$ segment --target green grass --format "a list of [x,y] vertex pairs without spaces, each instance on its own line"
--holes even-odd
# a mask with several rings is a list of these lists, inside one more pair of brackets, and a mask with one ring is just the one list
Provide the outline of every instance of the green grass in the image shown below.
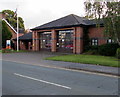
[[8,49],[3,49],[5,50],[0,50],[0,53],[14,53],[25,52],[29,52],[26,50],[18,50],[20,51]]
[[120,67],[120,65],[118,65],[118,60],[120,63],[120,60],[116,59],[118,58],[112,57],[103,56],[93,55],[62,55],[64,56],[59,56],[49,57],[45,59],[47,60],[62,61],[69,62],[80,63],[87,64],[91,64],[100,65],[114,67]]

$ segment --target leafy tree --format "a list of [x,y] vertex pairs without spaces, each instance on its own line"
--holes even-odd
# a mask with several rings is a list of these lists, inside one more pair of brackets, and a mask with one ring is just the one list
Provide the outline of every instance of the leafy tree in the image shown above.
[[120,0],[114,0],[114,2],[109,2],[103,1],[99,2],[95,2],[95,0],[91,0],[91,1],[89,0],[89,2],[86,1],[85,4],[86,13],[86,17],[89,17],[87,18],[92,17],[96,20],[97,26],[98,26],[101,19],[103,20],[104,24],[105,31],[103,32],[105,32],[105,36],[110,37],[116,40],[120,46],[120,26],[119,28],[120,22]]
[[12,34],[8,28],[6,22],[4,21],[2,21],[2,47],[5,48],[6,46],[6,40],[10,40],[12,36]]
[[[17,17],[13,15],[15,15],[15,12],[10,10],[3,10],[2,13],[6,14],[6,20],[14,27],[12,28],[17,28]],[[18,24],[19,22],[19,28],[25,29],[24,28],[24,22],[22,18],[20,17],[18,17],[18,22],[19,20]]]

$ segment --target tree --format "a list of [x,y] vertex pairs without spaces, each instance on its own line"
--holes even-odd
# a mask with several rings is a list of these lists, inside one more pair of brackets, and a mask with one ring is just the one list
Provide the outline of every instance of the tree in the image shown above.
[[8,28],[6,22],[4,21],[2,21],[2,48],[5,48],[6,46],[6,40],[10,40],[12,36],[12,34]]
[[[2,13],[6,14],[6,20],[14,27],[12,28],[17,28],[16,24],[17,26],[17,17],[13,15],[15,15],[15,12],[11,10],[3,10]],[[24,22],[22,18],[20,17],[18,17],[19,23],[19,28],[25,29],[24,28]]]
[[105,31],[105,36],[110,37],[116,40],[120,46],[120,26],[119,28],[120,22],[120,0],[114,0],[114,2],[108,2],[100,0],[102,1],[100,2],[96,2],[93,0],[92,0],[88,2],[85,2],[86,16],[87,17],[92,17],[90,16],[94,17],[92,18],[96,20],[96,24],[99,25],[100,20],[103,20],[105,30],[104,33]]

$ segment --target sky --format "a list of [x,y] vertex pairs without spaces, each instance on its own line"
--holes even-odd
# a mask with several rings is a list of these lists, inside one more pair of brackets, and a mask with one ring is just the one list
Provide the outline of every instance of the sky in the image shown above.
[[49,22],[60,18],[66,16],[70,14],[74,14],[82,17],[85,16],[84,0],[0,0],[0,13],[2,10],[6,10],[8,9],[14,11],[15,11],[17,7],[18,9],[18,15],[23,18],[25,26],[25,29],[30,29],[41,25]]

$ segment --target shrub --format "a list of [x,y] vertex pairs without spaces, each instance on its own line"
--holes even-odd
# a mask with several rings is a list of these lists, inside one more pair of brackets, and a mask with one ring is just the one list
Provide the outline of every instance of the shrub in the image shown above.
[[94,50],[98,51],[98,47],[100,46],[86,46],[85,49],[85,51],[89,51],[90,49],[90,51]]
[[119,60],[120,58],[120,48],[118,48],[116,52],[116,55]]
[[85,49],[87,49],[84,54],[94,55],[98,55],[99,54],[98,51],[98,47],[100,46],[89,46]]
[[91,45],[90,50],[94,50],[98,51],[99,46],[92,46]]
[[115,56],[117,48],[119,48],[119,45],[115,43],[110,43],[112,44],[104,44],[100,46],[99,45],[98,51],[100,55],[111,56]]

